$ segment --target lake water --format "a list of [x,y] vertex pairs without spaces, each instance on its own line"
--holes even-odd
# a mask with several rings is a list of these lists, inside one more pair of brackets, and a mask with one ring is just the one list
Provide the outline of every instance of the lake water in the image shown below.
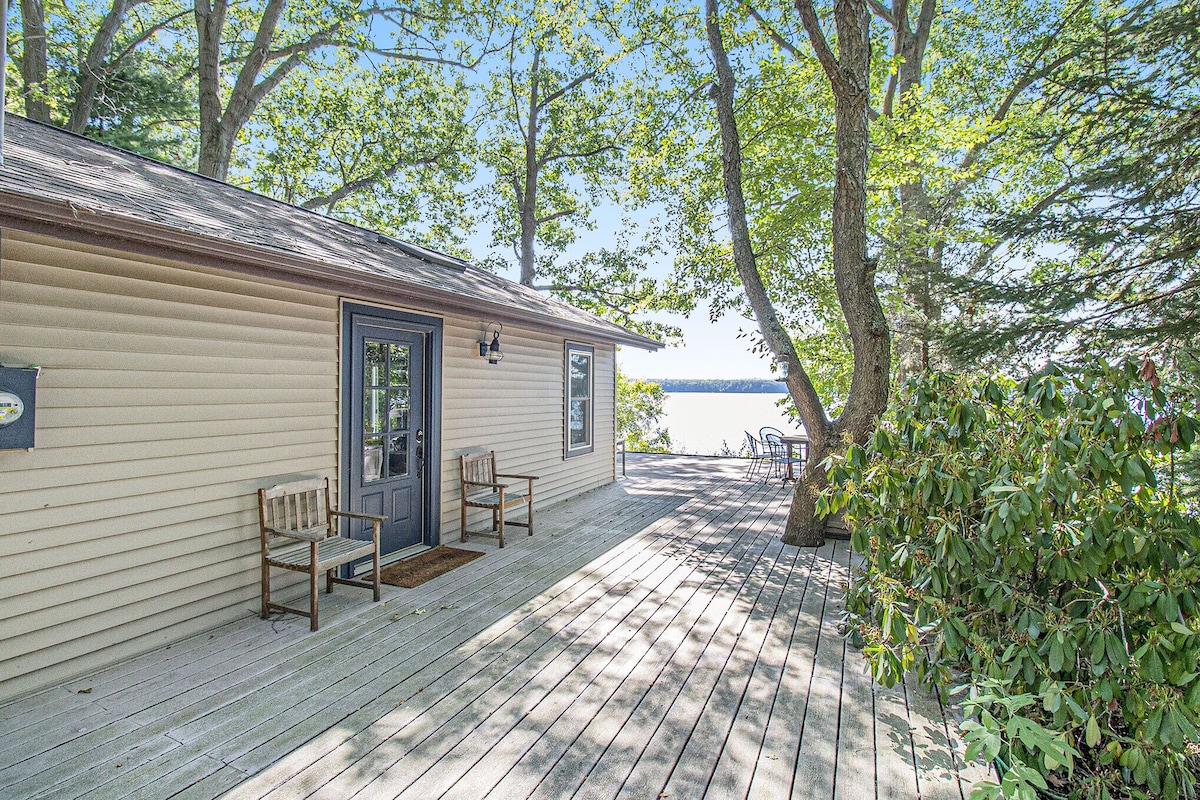
[[667,429],[671,435],[673,452],[704,455],[721,454],[727,449],[736,454],[745,444],[745,432],[749,431],[757,436],[760,427],[769,426],[777,428],[786,433],[800,433],[799,425],[790,424],[783,410],[775,404],[786,395],[776,394],[670,392],[664,403],[664,417],[660,419],[659,426]]

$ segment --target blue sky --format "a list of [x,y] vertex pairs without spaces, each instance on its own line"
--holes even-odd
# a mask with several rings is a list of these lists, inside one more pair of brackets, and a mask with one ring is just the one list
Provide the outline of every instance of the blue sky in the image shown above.
[[622,348],[618,356],[622,371],[628,376],[644,378],[688,378],[711,379],[771,378],[770,362],[762,356],[750,352],[751,339],[738,337],[739,329],[750,331],[756,329],[753,321],[726,316],[714,323],[709,322],[706,309],[698,309],[689,319],[667,314],[655,315],[662,321],[681,326],[684,333],[684,344],[650,353],[627,347]]
[[[651,319],[680,327],[683,332],[683,343],[651,352],[625,347],[619,352],[618,361],[624,374],[631,377],[673,379],[723,379],[772,378],[769,360],[750,351],[751,338],[738,338],[739,330],[754,331],[756,327],[754,321],[728,315],[715,322],[710,322],[706,305],[695,310],[689,317],[663,312],[651,315]],[[563,254],[562,258],[575,258],[613,244],[623,230],[627,234],[629,219],[616,209],[602,206],[592,214],[596,229],[577,228],[578,240]],[[511,251],[490,248],[490,232],[482,221],[466,244],[479,259],[489,253],[498,253],[513,262]],[[655,277],[663,279],[671,270],[673,254],[663,254],[649,271]],[[517,280],[520,274],[514,265],[501,273],[509,279]],[[643,210],[634,215],[645,220],[651,216],[651,210]]]

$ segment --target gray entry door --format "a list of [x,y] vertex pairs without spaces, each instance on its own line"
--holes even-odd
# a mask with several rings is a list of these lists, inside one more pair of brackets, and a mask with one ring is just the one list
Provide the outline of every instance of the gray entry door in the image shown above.
[[355,316],[352,321],[348,437],[350,508],[364,513],[385,515],[389,518],[382,528],[381,553],[385,554],[421,543],[425,537],[426,386],[426,334],[386,320],[368,320]]

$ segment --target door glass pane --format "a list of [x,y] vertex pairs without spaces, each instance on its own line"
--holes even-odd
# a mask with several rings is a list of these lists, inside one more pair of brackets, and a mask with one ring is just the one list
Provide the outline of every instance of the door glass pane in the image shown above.
[[406,387],[402,389],[394,389],[389,392],[389,430],[393,431],[408,430],[409,426],[409,391]]
[[384,462],[384,438],[379,436],[365,437],[363,456],[364,460],[363,471],[363,481],[368,482],[378,480],[382,477],[382,469]]
[[364,341],[364,386],[368,387],[373,386],[386,385],[385,375],[386,363],[385,345],[377,342]]
[[364,393],[364,406],[363,427],[365,433],[379,433],[384,432],[387,419],[387,391],[383,389],[366,389]]
[[389,345],[390,363],[389,386],[409,386],[409,347],[395,344]]
[[409,438],[407,434],[389,437],[387,468],[388,478],[408,475],[408,446]]

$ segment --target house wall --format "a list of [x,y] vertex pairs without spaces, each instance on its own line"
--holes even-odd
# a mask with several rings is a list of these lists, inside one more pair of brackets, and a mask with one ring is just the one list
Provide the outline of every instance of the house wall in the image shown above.
[[[0,451],[0,699],[38,688],[258,611],[258,553],[255,490],[286,477],[339,474],[339,298],[336,294],[4,230],[0,268],[0,363],[39,365],[36,446],[32,451]],[[458,539],[457,454],[495,448],[504,470],[541,474],[539,507],[613,480],[613,346],[597,345],[596,454],[563,461],[563,337],[505,326],[504,361],[493,367],[475,349],[484,320],[444,315],[442,539]]]

